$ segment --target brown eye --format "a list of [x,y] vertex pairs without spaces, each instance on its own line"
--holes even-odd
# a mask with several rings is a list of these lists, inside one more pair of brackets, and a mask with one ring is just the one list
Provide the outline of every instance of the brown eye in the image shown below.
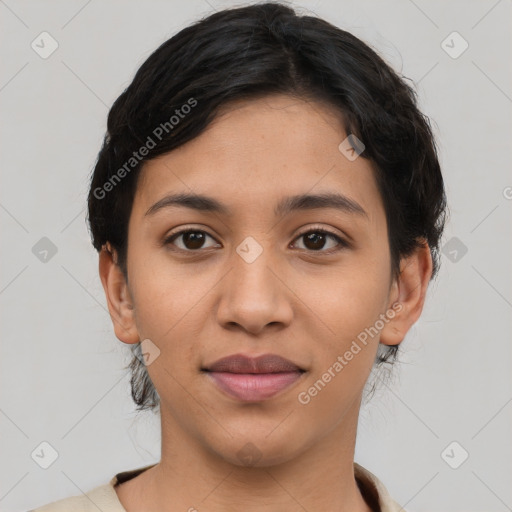
[[[342,247],[347,247],[348,245],[343,239],[333,233],[323,229],[314,229],[299,235],[297,239],[301,239],[305,240],[303,244],[305,249],[316,252],[334,252],[329,249],[334,249]],[[327,247],[327,250],[321,250],[325,249],[329,239],[334,240],[336,243]]]
[[[209,234],[203,231],[199,230],[185,230],[174,234],[169,237],[164,241],[165,245],[170,245],[168,244],[176,245],[177,248],[186,251],[195,251],[206,247],[203,246],[207,238],[214,239]],[[179,240],[181,238],[181,244],[174,244],[174,240]]]
[[[333,253],[349,245],[339,236],[324,229],[310,229],[310,230],[298,236],[296,240],[304,239],[303,246],[298,248],[309,251],[323,253]],[[197,230],[187,229],[172,234],[164,240],[164,245],[173,246],[178,250],[186,252],[198,252],[202,249],[206,249],[221,245],[205,245],[207,238],[215,242],[214,238],[206,232],[202,230]]]

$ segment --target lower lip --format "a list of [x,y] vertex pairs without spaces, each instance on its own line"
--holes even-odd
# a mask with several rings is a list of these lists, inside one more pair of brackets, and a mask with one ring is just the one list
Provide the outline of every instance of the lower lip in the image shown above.
[[289,387],[301,377],[302,372],[292,372],[273,373],[263,374],[239,374],[224,372],[208,372],[208,374],[219,388],[231,397],[244,401],[261,401],[272,397],[281,391]]

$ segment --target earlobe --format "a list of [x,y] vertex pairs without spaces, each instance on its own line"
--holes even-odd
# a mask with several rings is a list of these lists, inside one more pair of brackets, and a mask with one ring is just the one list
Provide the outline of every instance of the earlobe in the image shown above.
[[117,263],[116,254],[108,242],[102,248],[99,254],[99,273],[104,290],[109,311],[116,336],[119,340],[125,343],[131,344],[139,342],[139,336],[135,324],[133,303],[131,295],[124,275]]
[[401,343],[410,329],[420,316],[424,306],[426,294],[432,273],[432,259],[429,244],[425,241],[411,255],[401,261],[399,276],[391,287],[389,308],[386,314],[390,319],[381,331],[380,342],[385,345],[397,345]]

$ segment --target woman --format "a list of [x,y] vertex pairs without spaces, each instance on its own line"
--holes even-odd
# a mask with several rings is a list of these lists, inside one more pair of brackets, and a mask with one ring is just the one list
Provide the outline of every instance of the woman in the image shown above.
[[377,477],[353,461],[358,417],[365,386],[373,366],[394,360],[400,343],[421,314],[427,289],[439,266],[439,243],[445,220],[446,201],[442,176],[428,119],[418,110],[413,90],[364,42],[318,18],[296,15],[291,8],[273,2],[217,12],[183,30],[160,46],[146,61],[109,113],[107,134],[92,176],[88,205],[93,245],[99,252],[99,270],[116,336],[134,348],[131,393],[139,409],[160,409],[162,438],[161,462],[121,473],[84,496],[64,499],[36,510],[42,512],[65,510],[140,511],[312,511],[389,512],[402,510]]

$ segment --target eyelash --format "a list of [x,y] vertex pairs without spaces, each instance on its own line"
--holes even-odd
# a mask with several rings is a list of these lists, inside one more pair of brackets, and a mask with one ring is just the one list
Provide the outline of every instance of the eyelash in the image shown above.
[[[335,239],[338,244],[338,247],[327,249],[329,250],[316,250],[301,249],[311,253],[322,253],[328,255],[346,248],[350,247],[349,243],[347,242],[338,235],[324,228],[314,226],[305,231],[298,234],[295,239],[296,240],[310,233],[319,233],[327,235]],[[163,245],[171,245],[175,239],[182,235],[189,233],[203,233],[212,238],[212,239],[216,239],[206,231],[199,229],[193,229],[189,228],[172,233],[163,240]],[[208,249],[200,249],[194,250],[188,249],[174,248],[173,250],[189,253],[198,253]]]

